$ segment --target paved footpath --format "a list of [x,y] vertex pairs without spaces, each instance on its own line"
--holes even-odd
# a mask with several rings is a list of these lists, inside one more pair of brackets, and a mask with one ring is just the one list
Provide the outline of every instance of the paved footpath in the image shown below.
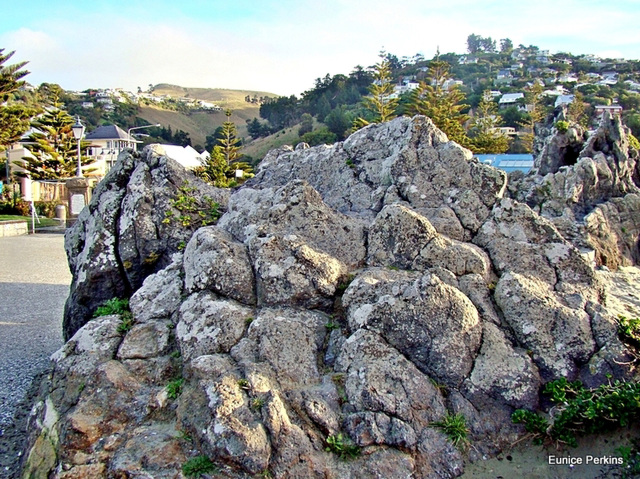
[[[15,413],[20,402],[24,397],[34,377],[49,365],[49,356],[63,344],[62,333],[62,320],[64,304],[68,295],[71,278],[64,249],[64,237],[60,234],[37,234],[33,235],[0,238],[0,455],[7,454],[6,445]],[[0,470],[0,478],[6,470],[3,466]]]

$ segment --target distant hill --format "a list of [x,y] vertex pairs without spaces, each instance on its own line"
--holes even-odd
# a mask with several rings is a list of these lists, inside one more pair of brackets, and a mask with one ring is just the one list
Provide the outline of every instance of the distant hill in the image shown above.
[[[203,88],[191,88],[168,84],[157,84],[152,91],[154,95],[167,95],[173,98],[185,98],[196,99],[214,103],[224,109],[232,109],[231,120],[237,125],[239,136],[250,140],[247,132],[246,121],[259,116],[260,104],[247,102],[245,97],[278,97],[273,93],[258,91]],[[204,145],[206,136],[214,133],[216,128],[222,125],[226,118],[223,112],[191,112],[187,114],[176,111],[162,109],[154,106],[141,106],[140,112],[137,116],[151,123],[159,123],[166,127],[171,126],[172,130],[182,130],[189,133],[193,145]]]

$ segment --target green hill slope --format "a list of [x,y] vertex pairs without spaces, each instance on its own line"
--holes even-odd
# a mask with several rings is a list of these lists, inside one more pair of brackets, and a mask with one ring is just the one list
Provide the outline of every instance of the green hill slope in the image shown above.
[[[166,84],[159,84],[154,87],[153,93],[158,96],[165,95],[175,98],[185,98],[196,99],[214,103],[224,109],[232,109],[231,120],[237,125],[239,136],[251,140],[247,133],[246,121],[259,116],[259,104],[245,101],[245,96],[270,97],[278,97],[274,94],[266,92],[241,90],[198,88],[190,88]],[[141,110],[138,116],[152,124],[159,123],[166,127],[171,126],[173,131],[182,130],[189,133],[193,145],[204,145],[206,136],[214,133],[217,128],[227,119],[223,112],[192,111],[187,114],[176,111],[162,109],[150,104],[149,106],[141,106]]]

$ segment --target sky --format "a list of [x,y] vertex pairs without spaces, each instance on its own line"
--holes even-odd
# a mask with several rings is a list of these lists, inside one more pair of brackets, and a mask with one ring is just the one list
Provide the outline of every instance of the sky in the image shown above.
[[150,84],[169,83],[187,87],[220,88],[263,91],[280,95],[298,95],[314,87],[315,79],[326,75],[349,74],[357,64],[365,67],[376,64],[381,49],[401,57],[421,53],[429,60],[437,52],[463,54],[466,50],[466,38],[472,33],[497,40],[508,37],[514,44],[535,45],[552,53],[563,51],[577,55],[591,53],[604,57],[640,59],[640,0],[539,0],[535,1],[493,0],[313,0],[30,0],[28,9],[17,0],[0,0],[0,49],[16,52],[8,64],[29,60],[27,81],[35,86],[43,82],[57,83],[67,90],[102,88],[147,89]]

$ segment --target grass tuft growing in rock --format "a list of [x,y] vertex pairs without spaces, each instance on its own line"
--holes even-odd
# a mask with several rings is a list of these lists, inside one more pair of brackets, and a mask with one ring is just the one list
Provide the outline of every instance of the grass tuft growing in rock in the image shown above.
[[121,322],[118,326],[116,331],[120,334],[125,334],[130,331],[135,323],[133,316],[129,308],[129,299],[125,298],[113,298],[106,301],[100,306],[96,310],[93,315],[93,318],[110,315],[121,315]]
[[338,434],[327,437],[325,451],[334,453],[339,456],[340,459],[344,460],[356,458],[360,455],[360,449],[357,445],[353,444],[349,438],[340,433]]
[[199,455],[189,460],[183,464],[182,469],[183,474],[187,477],[198,477],[203,474],[211,473],[216,472],[217,469],[214,463],[207,456],[203,455]]
[[461,413],[453,414],[447,413],[445,417],[440,421],[432,423],[433,426],[442,430],[442,431],[456,447],[463,448],[468,444],[468,428],[466,424],[466,418]]

